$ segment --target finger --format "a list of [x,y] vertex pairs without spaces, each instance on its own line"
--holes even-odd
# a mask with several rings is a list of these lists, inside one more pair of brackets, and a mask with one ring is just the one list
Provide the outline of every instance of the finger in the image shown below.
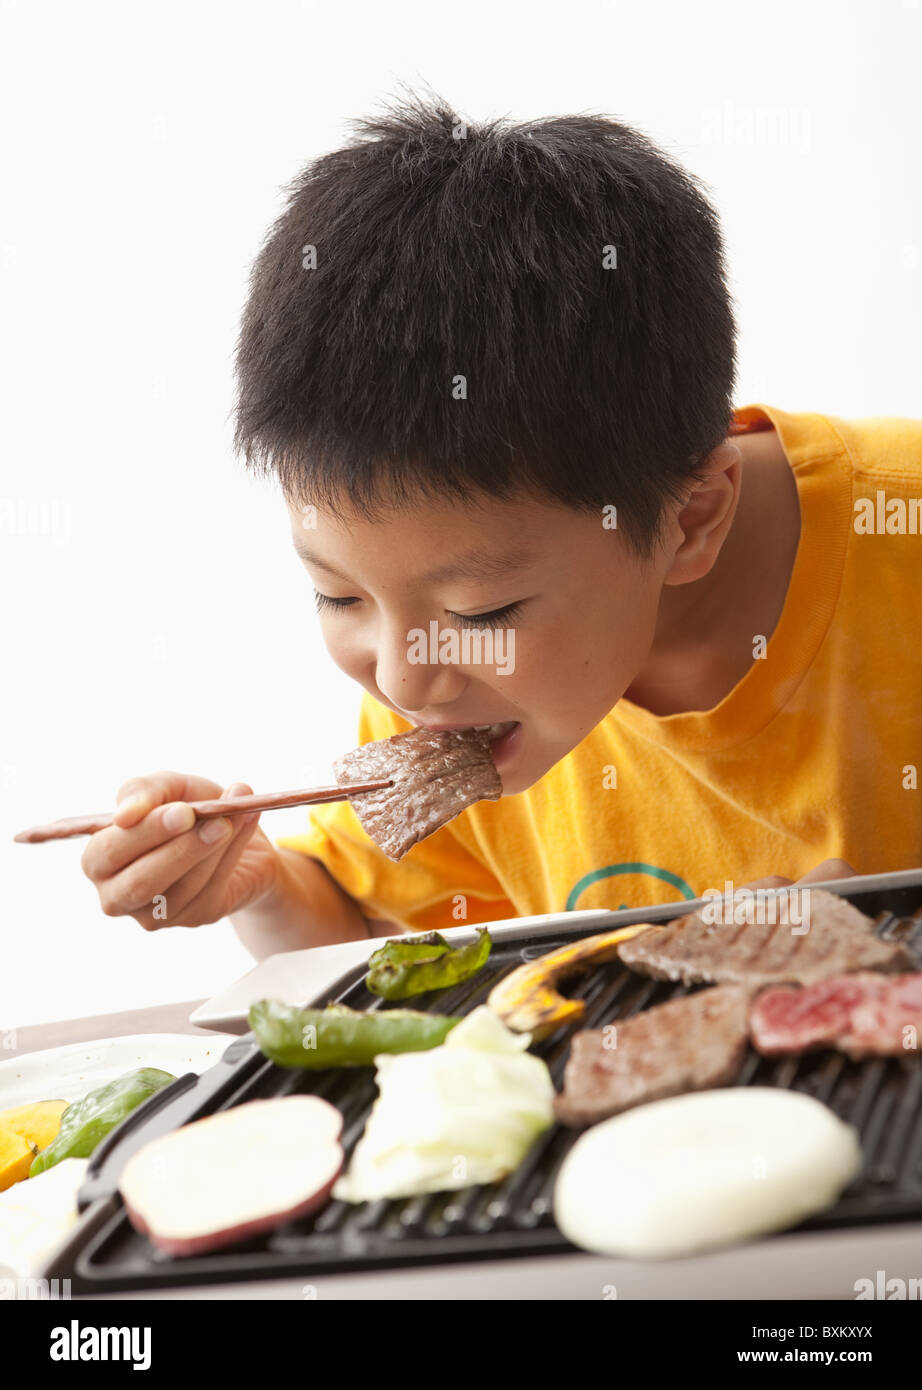
[[185,801],[171,801],[164,805],[157,805],[146,814],[138,824],[126,829],[116,825],[107,827],[91,836],[81,858],[81,866],[86,875],[97,884],[113,877],[160,846],[176,840],[185,832],[190,832],[196,823],[195,811]]
[[[189,895],[179,908],[172,924],[192,927],[217,921],[231,911],[236,911],[247,904],[243,902],[228,906],[227,898],[228,886],[240,859],[250,844],[257,829],[258,815],[254,813],[221,853],[218,863],[208,865],[210,871],[201,883],[193,882],[199,876],[199,870],[187,875],[183,891]],[[171,894],[171,902],[180,885]]]
[[761,878],[740,886],[742,888],[753,890],[760,889],[771,889],[784,887],[793,884],[790,878],[775,875]]
[[226,914],[220,906],[221,896],[226,890],[229,877],[256,830],[257,815],[253,812],[252,819],[247,817],[248,824],[239,828],[225,846],[221,845],[206,859],[157,896],[156,901],[152,898],[148,907],[130,914],[148,931],[172,926],[195,927],[215,920]]
[[[161,894],[164,901],[158,905],[156,916],[151,911],[142,925],[151,930],[173,925],[193,926],[216,919],[208,914],[211,900],[217,900],[225,889],[230,874],[250,840],[259,820],[259,812],[235,816],[231,823],[234,828],[231,838],[218,846],[217,850],[192,868],[170,886],[168,891]],[[243,784],[233,784],[222,793],[222,798],[252,794],[251,789]],[[208,890],[208,903],[203,890]],[[140,920],[141,915],[133,913]]]
[[[148,852],[196,826],[196,815],[186,800],[168,800],[166,805],[156,805],[139,823],[126,829],[118,825],[108,827],[92,836],[82,856],[81,864],[86,875],[97,884],[111,878]],[[136,785],[150,788],[147,794],[155,801],[168,793],[178,792],[183,798],[190,795],[197,799],[204,794],[210,799],[221,794],[221,787],[204,779],[165,771],[144,779],[136,779]],[[201,830],[203,842],[213,846],[216,842],[212,837],[218,830],[212,831]],[[212,818],[203,819],[202,827]]]
[[180,772],[166,770],[130,779],[119,788],[116,797],[116,808],[113,814],[113,823],[122,828],[131,828],[147,815],[153,807],[167,803],[216,796],[219,789],[216,783]]
[[120,787],[116,795],[116,809],[113,816],[114,822],[125,828],[136,823],[154,807],[167,801],[179,801],[184,799],[185,776],[179,772],[161,771],[146,776],[131,778]]
[[[141,911],[168,892],[185,873],[224,847],[231,838],[234,830],[232,820],[224,817],[212,817],[134,860],[119,872],[105,878],[97,885],[103,912],[112,916],[131,914]],[[128,835],[137,832],[119,832]]]
[[796,882],[800,883],[817,882],[857,876],[857,871],[843,859],[833,858],[824,861],[812,869]]

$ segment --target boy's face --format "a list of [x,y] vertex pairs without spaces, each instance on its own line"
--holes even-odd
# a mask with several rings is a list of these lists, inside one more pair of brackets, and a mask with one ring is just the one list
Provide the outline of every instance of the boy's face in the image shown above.
[[[344,522],[320,509],[289,507],[293,538],[318,594],[323,637],[335,663],[384,705],[414,725],[439,729],[498,724],[490,743],[506,794],[524,791],[573,749],[612,708],[642,667],[652,645],[663,583],[684,582],[673,573],[684,533],[670,510],[663,543],[648,560],[636,557],[617,530],[607,529],[602,516],[521,494],[510,500],[427,500],[368,519],[353,509]],[[486,637],[463,647],[465,629],[489,633]]]

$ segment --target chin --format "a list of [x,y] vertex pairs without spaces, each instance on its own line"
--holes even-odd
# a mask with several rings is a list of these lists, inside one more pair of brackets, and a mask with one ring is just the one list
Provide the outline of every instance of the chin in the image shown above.
[[513,795],[530,790],[554,765],[554,761],[536,765],[535,761],[530,759],[529,763],[504,769],[499,769],[502,783],[504,796]]

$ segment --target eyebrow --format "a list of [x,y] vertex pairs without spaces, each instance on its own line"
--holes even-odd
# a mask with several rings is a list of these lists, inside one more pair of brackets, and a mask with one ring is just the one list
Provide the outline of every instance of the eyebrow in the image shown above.
[[[418,583],[441,583],[458,579],[481,580],[494,580],[521,571],[534,562],[537,557],[531,552],[522,548],[500,553],[488,547],[473,550],[419,576]],[[302,560],[345,582],[349,582],[348,577],[318,557],[298,536],[293,536],[294,548]]]

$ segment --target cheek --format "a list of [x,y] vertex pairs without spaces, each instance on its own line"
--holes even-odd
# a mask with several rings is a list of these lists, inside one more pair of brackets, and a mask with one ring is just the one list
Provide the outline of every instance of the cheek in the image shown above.
[[631,601],[597,614],[588,629],[589,640],[582,655],[581,678],[594,691],[604,690],[606,696],[613,704],[634,680],[648,657],[655,633],[657,604],[648,593],[637,592]]
[[367,649],[367,644],[360,642],[355,634],[349,635],[344,632],[342,624],[321,618],[320,622],[321,634],[328,653],[336,666],[353,679],[363,682],[374,669],[374,657]]
[[515,673],[508,681],[507,690],[524,704],[536,698],[551,714],[580,716],[580,711],[598,719],[629,687],[649,653],[655,630],[657,606],[656,590],[640,586],[628,599],[616,603],[597,598],[573,607],[573,613],[538,636],[522,633],[517,644]]

